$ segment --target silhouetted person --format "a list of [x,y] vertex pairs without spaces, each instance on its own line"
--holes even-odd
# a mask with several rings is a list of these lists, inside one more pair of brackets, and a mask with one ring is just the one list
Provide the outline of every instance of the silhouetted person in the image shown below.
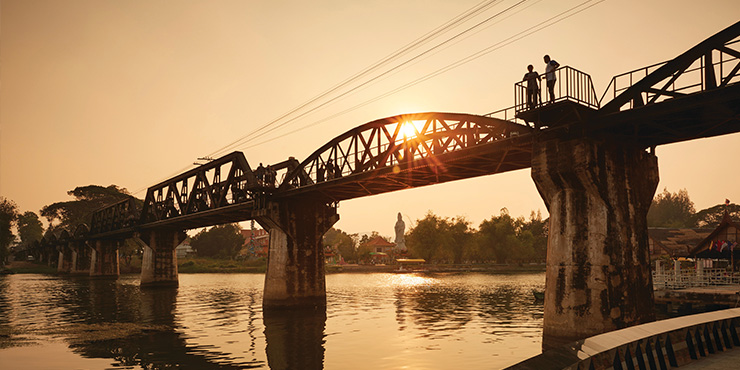
[[327,180],[331,180],[334,179],[334,174],[335,168],[332,159],[330,159],[326,162]]
[[337,163],[336,162],[334,169],[334,174],[335,178],[338,178],[342,176],[342,171],[340,165]]
[[259,185],[264,185],[265,177],[265,172],[266,172],[265,168],[262,163],[259,163],[259,165],[255,171],[255,175],[257,179]]
[[546,64],[546,71],[545,76],[548,90],[549,94],[549,100],[551,103],[555,101],[554,91],[554,87],[557,79],[554,72],[560,65],[556,61],[552,60],[549,55],[544,55],[544,61]]
[[325,169],[323,165],[319,165],[317,171],[317,182],[321,182],[325,181]]
[[533,108],[539,103],[539,74],[535,71],[533,71],[534,67],[530,64],[527,68],[529,72],[525,74],[522,81],[526,81],[527,106],[529,110]]
[[266,186],[273,187],[275,186],[276,176],[276,170],[273,169],[271,165],[266,166],[265,175]]

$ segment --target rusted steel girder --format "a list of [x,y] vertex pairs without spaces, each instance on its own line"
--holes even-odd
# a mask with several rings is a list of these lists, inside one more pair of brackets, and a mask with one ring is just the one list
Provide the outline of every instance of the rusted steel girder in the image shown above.
[[531,153],[531,128],[512,122],[494,118],[467,114],[430,112],[395,116],[373,121],[350,130],[321,147],[287,175],[274,196],[278,198],[288,198],[310,192],[327,200],[336,201],[431,184],[485,175],[528,167]]
[[[241,203],[245,203],[254,200],[253,192],[261,187],[242,152],[234,152],[225,156],[153,186],[148,189],[144,202],[139,223],[143,224],[188,215]],[[221,178],[225,173],[225,179]]]
[[[740,51],[736,50],[737,45],[735,40],[740,36],[740,21],[730,26],[703,41],[670,61],[643,68],[614,77],[606,93],[612,88],[616,96],[600,108],[600,113],[613,113],[618,111],[626,104],[630,103],[631,108],[639,107],[666,99],[676,98],[694,92],[708,91],[731,84],[740,80]],[[690,71],[697,72],[691,82],[677,85],[677,79],[688,75]],[[624,77],[629,85],[625,88],[617,87],[620,77]],[[636,72],[646,74],[643,78],[632,84]],[[721,72],[719,82],[715,73],[715,68]],[[733,68],[727,69],[726,63],[730,64]],[[697,61],[698,67],[691,68]],[[720,59],[714,59],[715,52]],[[729,57],[724,59],[725,54]]]

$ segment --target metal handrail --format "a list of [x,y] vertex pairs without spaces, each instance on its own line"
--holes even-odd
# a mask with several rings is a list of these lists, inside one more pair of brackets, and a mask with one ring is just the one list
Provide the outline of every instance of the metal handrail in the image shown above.
[[484,115],[482,116],[489,117],[504,120],[523,125],[529,126],[531,127],[529,123],[521,119],[516,117],[516,109],[515,111],[516,106],[512,106],[507,108],[501,109]]
[[[677,84],[678,79],[672,81],[669,85],[665,87],[667,92],[686,94],[705,91],[707,88],[707,83],[704,72],[706,67],[704,58],[698,58],[687,68],[680,74],[689,77],[681,80],[685,84]],[[617,75],[613,77],[599,100],[599,106],[604,106],[608,93],[612,93],[609,100],[613,99],[624,91],[670,61],[664,61],[659,63],[654,64]],[[734,55],[714,50],[719,57],[717,62],[712,63],[712,66],[716,71],[720,81],[729,78],[729,84],[740,82],[740,75],[737,74],[729,75],[735,71],[731,68],[727,68],[727,64],[739,59]],[[651,102],[651,98],[654,98],[657,93],[643,92],[643,96],[646,102]],[[669,95],[663,94],[661,99],[652,99],[656,102],[662,101],[673,98]],[[740,43],[740,39],[724,45],[729,46],[735,44]],[[618,82],[624,82],[623,88],[618,86]],[[634,104],[631,100],[629,108],[633,108]],[[693,80],[687,81],[693,77]]]
[[527,102],[527,81],[522,81],[515,83],[515,104],[514,109],[516,113],[540,107],[548,102],[568,101],[572,101],[594,109],[599,109],[599,104],[592,80],[590,75],[569,66],[563,66],[549,73],[555,74],[556,80],[554,88],[554,98],[550,100],[546,83],[546,74],[539,75],[543,82],[538,81],[538,89],[536,97],[536,101],[531,104]]

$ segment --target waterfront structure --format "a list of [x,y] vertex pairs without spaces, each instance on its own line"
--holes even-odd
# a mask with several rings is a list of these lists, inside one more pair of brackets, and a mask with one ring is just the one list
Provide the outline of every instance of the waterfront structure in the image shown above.
[[650,259],[653,263],[659,259],[677,259],[683,257],[689,257],[691,250],[695,247],[712,232],[712,229],[702,228],[648,228],[650,255]]
[[253,229],[243,229],[240,231],[245,240],[245,242],[238,254],[239,258],[267,257],[269,244],[269,233],[263,229],[251,228]]
[[[515,106],[486,116],[438,112],[398,115],[360,125],[329,141],[301,162],[292,157],[269,166],[269,181],[259,181],[243,153],[237,151],[150,187],[140,210],[130,198],[95,212],[88,233],[75,238],[92,247],[90,276],[118,276],[118,245],[126,238],[135,238],[144,248],[141,286],[178,285],[175,247],[186,237],[182,230],[253,219],[270,233],[263,305],[265,309],[308,306],[319,310],[327,305],[321,236],[338,221],[337,204],[345,200],[531,167],[532,177],[551,214],[547,262],[543,346],[549,346],[653,320],[653,297],[646,216],[658,182],[658,163],[655,146],[740,132],[740,51],[736,50],[740,21],[669,61],[615,76],[603,97],[598,100],[588,75],[567,65],[557,70],[556,98],[550,104],[526,106],[524,85],[515,83]],[[64,242],[52,236],[40,245],[56,248]]]
[[389,242],[384,238],[380,236],[375,236],[366,242],[364,245],[370,249],[370,253],[371,259],[374,263],[390,263],[392,260],[391,256],[395,255],[396,251],[396,244]]

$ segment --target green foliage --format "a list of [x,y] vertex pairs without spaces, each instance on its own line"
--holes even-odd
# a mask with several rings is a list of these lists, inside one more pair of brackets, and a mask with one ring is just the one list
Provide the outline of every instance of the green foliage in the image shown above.
[[357,261],[357,252],[354,239],[348,234],[341,230],[333,228],[331,228],[323,235],[323,245],[328,246],[339,253],[347,262]]
[[505,263],[510,259],[523,259],[532,253],[528,250],[523,250],[524,244],[518,238],[518,234],[523,225],[523,218],[513,219],[504,207],[499,216],[494,216],[489,220],[485,220],[480,224],[479,231],[480,235],[479,240],[479,249],[484,257],[492,257],[499,263]]
[[740,221],[740,205],[730,203],[729,205],[721,204],[702,210],[694,214],[693,220],[696,226],[704,228],[715,228],[719,225],[723,218],[725,210],[727,211],[732,220],[736,222]]
[[419,220],[406,236],[407,246],[414,257],[423,258],[430,262],[449,262],[457,264],[473,262],[481,263],[495,260],[502,264],[511,261],[545,260],[547,244],[547,229],[548,221],[542,219],[541,214],[532,212],[528,222],[522,217],[513,219],[504,207],[499,215],[481,223],[479,231],[470,227],[470,222],[462,217],[450,219],[437,216],[430,212],[423,219]]
[[43,226],[37,214],[30,211],[28,211],[18,216],[17,221],[18,232],[21,239],[21,243],[28,245],[41,239],[43,235]]
[[241,233],[238,224],[225,224],[212,227],[207,230],[203,230],[191,239],[191,245],[200,257],[234,258],[246,241]]
[[445,220],[429,211],[423,219],[417,221],[413,227],[408,231],[405,237],[408,250],[413,256],[425,259],[430,262],[437,259],[438,251],[442,249],[447,237],[443,232]]
[[468,256],[474,242],[474,234],[470,227],[470,222],[463,217],[459,217],[451,219],[438,217],[429,211],[423,220],[418,220],[406,235],[406,245],[413,256],[421,258],[431,262],[450,262],[460,264]]
[[[55,221],[59,222],[58,227],[66,227],[72,232],[77,225],[84,223],[89,225],[92,213],[96,210],[119,201],[127,199],[131,196],[126,189],[113,185],[106,187],[95,185],[87,185],[89,186],[78,187],[66,193],[76,199],[72,201],[58,202],[44,206],[41,210],[41,216],[45,217],[51,226]],[[144,202],[137,199],[140,206]]]
[[[533,252],[533,258],[545,260],[547,252],[547,250],[549,219],[542,219],[541,213],[532,211],[528,222],[523,222],[520,233],[520,237],[524,238],[526,243],[531,243],[531,247]],[[527,233],[531,234],[531,240],[530,238]]]
[[262,258],[245,260],[229,260],[205,258],[196,258],[194,259],[180,260],[178,266],[179,273],[264,273],[266,270],[266,259]]
[[15,235],[13,234],[11,229],[18,216],[18,212],[16,204],[14,202],[3,197],[0,197],[0,266],[3,265],[6,258],[9,252],[9,246],[15,239]]
[[671,193],[665,188],[663,193],[656,195],[647,214],[647,222],[649,227],[686,228],[695,227],[695,219],[693,216],[695,212],[694,205],[685,189],[680,190],[676,193]]

